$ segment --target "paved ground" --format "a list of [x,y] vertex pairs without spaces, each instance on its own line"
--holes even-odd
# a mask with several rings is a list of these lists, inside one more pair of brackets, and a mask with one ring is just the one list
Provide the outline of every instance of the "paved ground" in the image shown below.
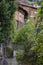
[[14,51],[13,56],[14,54],[14,58],[7,59],[9,65],[19,65],[17,64],[16,55],[16,51]]
[[[17,63],[16,56],[16,52],[14,50],[14,58],[7,58],[6,60],[8,63],[8,65],[19,65]],[[0,65],[2,65],[2,60],[0,58]]]
[[9,58],[11,59],[7,59],[9,65],[17,65],[16,57],[12,58],[13,59]]
[[[11,59],[12,58],[8,59],[7,57],[6,61],[9,63],[4,65],[18,65],[17,62],[16,57],[13,58]],[[1,61],[0,60],[0,65],[3,65]]]

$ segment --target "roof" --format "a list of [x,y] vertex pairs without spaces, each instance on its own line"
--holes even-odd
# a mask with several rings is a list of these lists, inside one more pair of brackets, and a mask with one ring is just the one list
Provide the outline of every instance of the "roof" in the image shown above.
[[35,9],[37,9],[37,7],[30,5],[28,5],[20,1],[19,0],[18,4],[24,6],[29,7]]

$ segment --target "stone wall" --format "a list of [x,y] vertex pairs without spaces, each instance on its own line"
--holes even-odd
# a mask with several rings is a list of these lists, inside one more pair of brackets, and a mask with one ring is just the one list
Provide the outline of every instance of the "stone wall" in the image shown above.
[[15,19],[20,22],[23,23],[24,23],[24,16],[21,12],[17,11],[15,13]]
[[20,4],[19,7],[20,7],[24,10],[29,14],[32,16],[34,16],[34,12],[36,12],[36,8],[34,7],[24,5]]

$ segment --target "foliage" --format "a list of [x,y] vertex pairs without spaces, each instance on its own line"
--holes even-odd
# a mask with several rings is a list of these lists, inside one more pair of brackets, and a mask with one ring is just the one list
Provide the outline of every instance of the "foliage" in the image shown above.
[[39,18],[38,19],[38,23],[41,22],[43,22],[43,0],[41,0],[40,3],[39,7],[37,8],[37,12],[38,12],[35,17]]
[[6,51],[9,53],[12,49],[8,47],[6,47]]
[[[16,38],[18,43],[20,42],[20,45],[22,41],[24,45],[24,52],[22,56],[20,56],[18,55],[19,59],[21,62],[24,63],[24,65],[35,65],[36,64],[36,65],[43,65],[43,26],[41,25],[37,27],[37,31],[36,28],[35,29],[33,25],[32,25],[29,22],[21,29],[18,34],[21,34],[21,36],[19,35],[18,38]],[[23,30],[25,33],[23,34]],[[24,38],[22,38],[22,34]],[[28,25],[28,27],[26,25]],[[18,41],[18,39],[20,40]],[[23,39],[25,39],[24,41]],[[21,60],[21,58],[23,59]],[[25,26],[26,26],[26,27]],[[30,27],[31,26],[31,27]],[[25,28],[24,27],[25,27]],[[33,28],[32,27],[33,27]],[[24,29],[23,29],[24,28]],[[29,29],[28,28],[29,28]],[[25,30],[26,29],[26,30]],[[22,31],[21,30],[22,30]],[[26,34],[26,35],[25,35]],[[21,38],[22,38],[22,39]],[[26,44],[25,44],[26,43]],[[23,56],[23,57],[22,57]]]
[[[42,11],[43,11],[43,6],[42,6],[43,4],[42,3],[43,1],[41,1],[41,7],[36,10],[40,13],[38,15],[39,20],[37,21],[38,23],[37,23],[37,26],[35,25],[35,29],[34,30],[35,32],[33,32],[34,35],[33,35],[31,33],[29,34],[28,32],[28,40],[29,42],[28,45],[26,45],[26,47],[25,46],[24,61],[27,62],[28,64],[25,65],[29,65],[30,62],[30,65],[43,65],[43,16],[42,15],[43,15],[43,12]],[[33,39],[33,44],[30,44],[30,43],[32,40]],[[33,36],[31,37],[30,34]],[[37,17],[37,16],[36,16]],[[33,38],[32,37],[33,37]],[[32,38],[32,39],[31,38]],[[30,41],[29,40],[30,40]],[[30,45],[29,44],[30,44]],[[28,62],[27,62],[28,61]]]
[[[34,50],[34,52],[36,52],[36,55],[37,55],[36,63],[37,63],[37,65],[43,65],[43,61],[42,60],[43,60],[43,30],[40,31],[39,33],[37,34],[37,37],[35,41],[37,42],[33,45],[33,47],[31,48],[31,50]],[[37,41],[36,40],[37,40]]]
[[[24,60],[25,60],[25,62],[27,62],[28,64],[25,65],[29,65],[30,62],[30,65],[43,65],[43,61],[42,60],[43,60],[43,16],[42,16],[43,15],[43,12],[42,11],[43,11],[42,7],[43,8],[43,6],[42,6],[43,4],[41,4],[41,8],[39,8],[37,10],[40,13],[38,14],[39,21],[37,21],[38,23],[37,23],[37,26],[36,25],[34,30],[35,32],[33,32],[34,35],[32,35],[31,33],[28,35],[28,42],[30,40],[30,42],[28,43],[28,45],[26,45],[26,47],[25,47]],[[33,45],[31,44],[32,46],[29,45],[32,40],[33,39]],[[33,36],[31,37],[30,34]],[[43,2],[42,0],[41,3]],[[41,10],[39,11],[39,10]],[[37,16],[36,16],[37,17]],[[33,37],[33,38],[32,37]],[[32,39],[31,38],[32,38]],[[27,62],[28,61],[28,62]]]
[[17,24],[16,26],[17,23],[15,19],[13,17],[11,21],[11,26],[10,35],[11,41],[14,42],[15,40],[15,39],[17,32],[16,33],[17,29]]
[[[13,22],[13,14],[15,11],[17,9],[16,2],[15,0],[1,0],[1,2],[0,2],[0,41],[2,43],[8,41],[9,39],[11,39],[10,35],[12,30],[14,30],[14,25],[13,25],[15,21]],[[12,26],[13,26],[13,29]],[[11,22],[12,22],[12,23]],[[13,23],[13,24],[12,24]],[[14,32],[13,33],[14,33]]]
[[[33,34],[34,32],[35,27],[34,24],[32,24],[28,20],[27,23],[24,25],[24,27],[19,30],[15,40],[15,43],[17,43],[17,44],[23,44],[24,45],[24,52],[23,55],[21,56],[18,55],[19,60],[22,62],[24,62],[25,60],[28,62],[28,60],[30,60],[30,59],[26,60],[26,58],[28,58],[28,54],[30,54],[29,56],[31,57],[30,55],[31,55],[31,51],[30,51],[31,46],[33,45],[34,36],[35,34]],[[26,55],[27,55],[27,56]],[[23,57],[22,57],[23,56]],[[21,60],[22,59],[22,60]]]
[[17,35],[15,39],[15,43],[22,44],[24,44],[28,42],[27,38],[27,34],[31,32],[31,34],[34,28],[34,24],[31,25],[31,22],[30,24],[28,20],[27,23],[19,30],[18,31]]
[[8,58],[11,57],[9,58],[13,57],[13,52],[12,48],[6,47],[6,55]]
[[22,50],[18,50],[17,49],[16,54],[17,61],[21,61],[23,59],[24,51]]
[[2,57],[2,53],[0,51],[0,57]]
[[[25,64],[21,64],[24,65],[43,65],[43,11],[42,13],[43,9],[43,1],[41,1],[41,7],[36,10],[40,13],[36,15],[39,15],[35,17],[39,18],[38,19],[37,23],[34,25],[35,24],[30,24],[30,21],[25,24],[24,27],[19,30],[17,35],[16,38],[15,42],[17,43],[17,42],[21,44],[24,44],[24,51],[23,58],[21,62]],[[37,24],[37,25],[36,26],[36,24]],[[20,57],[20,59],[21,59],[21,58]]]

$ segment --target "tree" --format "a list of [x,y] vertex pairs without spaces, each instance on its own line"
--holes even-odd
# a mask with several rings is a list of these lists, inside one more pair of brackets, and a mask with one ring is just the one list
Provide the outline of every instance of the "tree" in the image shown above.
[[0,3],[0,42],[2,42],[2,43],[9,39],[10,37],[10,31],[15,27],[11,28],[12,23],[11,25],[11,22],[15,23],[14,22],[10,20],[13,20],[13,14],[15,11],[17,7],[15,1],[13,0],[2,0]]
[[25,44],[27,41],[27,34],[29,34],[31,32],[32,33],[34,29],[34,24],[31,25],[31,24],[28,20],[27,23],[19,30],[18,31],[15,39],[15,43],[20,44]]
[[[28,65],[30,63],[31,65],[30,60],[31,60],[30,57],[32,58],[32,56],[30,56],[32,51],[30,51],[31,46],[35,43],[33,42],[35,34],[34,33],[34,28],[35,28],[34,24],[31,24],[29,20],[28,20],[26,24],[19,30],[17,35],[15,41],[16,44],[20,44],[21,46],[21,43],[24,47],[24,52],[23,57],[21,61],[23,63],[25,63],[25,65]],[[20,59],[21,59],[21,58],[20,57]],[[28,61],[28,64],[27,63]]]
[[37,24],[42,23],[43,21],[43,0],[40,0],[39,3],[40,3],[37,9],[37,14],[36,12],[35,17],[37,17]]
[[[26,51],[25,52],[26,55],[24,55],[25,56],[26,61],[28,61],[28,64],[27,65],[29,65],[30,62],[30,65],[43,65],[43,61],[42,60],[43,60],[43,16],[42,15],[43,15],[43,12],[42,11],[43,11],[43,1],[40,2],[41,7],[37,9],[37,12],[38,12],[37,16],[36,16],[38,19],[37,23],[36,22],[35,29],[34,30],[35,32],[33,34],[35,34],[33,37],[34,37],[33,42],[34,44],[30,47],[30,49],[29,49],[29,46],[26,47]],[[28,38],[28,41],[29,41],[29,39],[30,39],[31,42],[31,35],[30,38]],[[29,37],[29,36],[28,36]],[[28,51],[27,50],[28,50]],[[27,52],[26,51],[27,51]]]
[[12,41],[13,43],[14,39],[13,41],[15,32],[16,26],[16,25],[13,15],[17,8],[16,0],[1,0],[0,3],[0,43],[2,43],[3,47],[3,53],[5,56],[5,45],[8,41]]
[[[36,20],[38,20],[36,24],[34,25],[35,24],[30,24],[30,22],[29,22],[21,29],[20,30],[17,35],[16,39],[16,43],[19,42],[17,43],[24,44],[24,53],[23,58],[21,62],[25,63],[21,65],[43,65],[43,15],[42,17],[43,13],[42,10],[43,12],[43,1],[41,1],[41,5],[40,3],[41,7],[37,9],[38,13],[36,17],[39,18]],[[32,25],[33,25],[33,26],[32,27]],[[25,45],[25,43],[26,43],[26,44]]]

